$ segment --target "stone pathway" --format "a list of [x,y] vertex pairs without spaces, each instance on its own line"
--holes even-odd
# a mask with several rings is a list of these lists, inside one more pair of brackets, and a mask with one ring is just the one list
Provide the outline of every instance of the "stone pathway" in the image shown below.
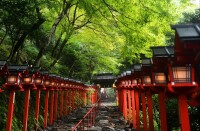
[[126,123],[121,113],[116,105],[113,101],[109,101],[108,99],[104,100],[103,100],[97,116],[95,122],[96,122],[94,127],[92,127],[88,130],[93,131],[132,131],[130,127],[129,129],[129,125],[126,125]]
[[[132,131],[130,127],[129,129],[129,125],[126,125],[126,123],[121,113],[118,108],[114,102],[115,101],[111,101],[108,99],[106,99],[102,101],[95,121],[95,125],[93,126],[88,129],[86,128],[87,130],[92,131]],[[65,117],[61,118],[61,119],[54,122],[53,126],[48,126],[47,128],[43,129],[39,129],[39,131],[71,131],[71,128],[80,121],[83,117],[88,111],[91,107],[87,106],[89,107],[86,107],[79,109]]]

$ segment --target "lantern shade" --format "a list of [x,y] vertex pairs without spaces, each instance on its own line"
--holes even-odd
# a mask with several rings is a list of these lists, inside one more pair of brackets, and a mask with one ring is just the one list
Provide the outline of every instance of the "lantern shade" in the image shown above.
[[35,78],[34,82],[35,80],[35,84],[42,84],[42,78],[40,76],[39,78]]
[[133,79],[132,82],[132,84],[137,84],[137,80],[135,79]]
[[173,78],[175,83],[187,83],[192,82],[191,79],[191,66],[187,66],[185,67],[172,67],[173,74]]
[[61,87],[64,87],[65,85],[65,83],[61,83]]
[[10,76],[8,76],[7,79],[7,83],[9,84],[13,84],[18,83],[19,85],[18,76],[12,75]]
[[49,86],[50,84],[50,80],[45,80],[44,84],[45,86]]
[[143,76],[143,84],[151,84],[151,77],[149,76]]
[[24,77],[22,81],[24,84],[30,84],[32,81],[32,77]]
[[54,86],[55,84],[55,82],[51,82],[51,86]]
[[158,84],[166,84],[167,82],[166,76],[165,73],[155,73],[155,83]]

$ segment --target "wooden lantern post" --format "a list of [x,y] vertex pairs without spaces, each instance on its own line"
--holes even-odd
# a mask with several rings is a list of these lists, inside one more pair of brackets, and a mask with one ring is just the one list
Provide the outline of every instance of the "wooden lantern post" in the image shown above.
[[171,93],[168,93],[167,89],[168,85],[168,72],[167,66],[170,60],[173,59],[174,53],[174,48],[170,46],[160,46],[158,47],[153,47],[151,48],[153,52],[153,62],[152,75],[152,79],[153,85],[151,89],[152,92],[154,93],[158,93],[159,105],[160,118],[161,130],[163,131],[167,131],[167,121],[166,110],[165,99],[165,95],[171,95]]
[[140,131],[140,111],[139,107],[140,103],[139,99],[141,87],[141,64],[135,64],[133,68],[134,69],[133,78],[134,79],[137,81],[137,85],[135,89],[134,88],[135,92],[135,101],[136,115],[136,127],[137,131]]
[[49,76],[49,73],[46,71],[41,71],[43,72],[39,72],[44,76],[43,79],[43,84],[45,87],[45,98],[44,113],[44,128],[48,127],[47,126],[48,120],[48,115],[49,101],[49,92],[51,89],[51,80]]
[[55,107],[54,100],[55,94],[54,93],[54,89],[56,85],[56,75],[54,74],[49,74],[50,80],[50,84],[48,88],[50,92],[50,109],[49,120],[49,124],[52,125],[53,124],[54,114],[54,105]]
[[36,122],[35,127],[35,131],[37,131],[38,127],[38,123],[40,108],[40,96],[41,90],[46,90],[46,89],[43,82],[44,82],[44,80],[45,74],[44,76],[45,71],[43,71],[39,72],[39,68],[36,74],[35,72],[35,80],[34,78],[35,85],[37,89],[36,93],[36,97],[35,110],[35,118]]
[[[22,75],[21,82],[22,86],[25,91],[25,96],[24,111],[23,122],[23,126],[22,130],[25,131],[27,131],[28,115],[29,111],[29,106],[30,92],[31,88],[32,90],[36,90],[37,89],[35,85],[34,78],[35,78],[35,74],[37,74],[37,71],[34,71],[34,68],[29,68],[28,71],[30,72],[24,72]],[[28,68],[27,66],[24,66],[23,69]]]
[[168,67],[169,71],[170,81],[168,88],[172,93],[177,94],[178,98],[179,114],[181,129],[183,131],[190,131],[190,126],[188,110],[187,96],[199,90],[197,82],[195,80],[195,70],[194,65],[197,60],[195,59],[199,59],[199,55],[200,45],[199,46],[200,38],[200,29],[199,25],[175,25],[171,28],[175,30],[175,45],[174,49],[175,53],[174,60],[170,63]]
[[23,91],[23,89],[21,83],[21,77],[22,73],[26,72],[27,70],[20,66],[8,66],[8,75],[6,81],[6,82],[3,86],[9,90],[9,99],[8,112],[6,126],[6,131],[12,131],[12,121],[14,109],[15,97],[15,91],[19,90],[22,91]]
[[64,78],[61,78],[61,81],[60,88],[61,86],[60,91],[61,91],[60,94],[60,117],[63,117],[63,115],[64,109],[65,111],[63,104],[64,106],[64,92],[66,84],[66,80],[65,82]]
[[53,120],[56,121],[58,116],[58,92],[60,88],[60,76],[55,76],[55,80],[54,93],[54,107],[53,111],[54,109],[53,114]]
[[153,114],[152,96],[152,94],[150,90],[150,89],[152,86],[152,59],[148,58],[144,58],[146,59],[142,59],[142,81],[143,89],[141,95],[142,93],[142,105],[143,117],[144,131],[147,131],[147,125],[146,108],[146,94],[147,96],[148,113],[149,123],[149,127],[150,131],[154,131]]
[[[131,97],[132,111],[132,118],[133,122],[132,120],[133,126],[133,128],[136,128],[137,127],[136,118],[136,107],[135,94],[135,90],[137,87],[137,81],[133,76],[131,79]],[[133,70],[132,73],[133,75]]]

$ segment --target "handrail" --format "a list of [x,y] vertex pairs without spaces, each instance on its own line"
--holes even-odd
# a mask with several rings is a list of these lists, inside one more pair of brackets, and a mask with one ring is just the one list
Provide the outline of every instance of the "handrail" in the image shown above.
[[[75,131],[78,127],[79,131],[80,131],[84,130],[84,126],[86,125],[88,127],[89,127],[94,124],[94,121],[96,117],[96,108],[97,106],[97,110],[99,105],[100,99],[98,99],[98,100],[91,108],[83,117],[76,125],[71,128],[71,131]],[[85,124],[85,123],[85,119],[87,119],[88,118],[87,122],[86,123],[88,124]]]

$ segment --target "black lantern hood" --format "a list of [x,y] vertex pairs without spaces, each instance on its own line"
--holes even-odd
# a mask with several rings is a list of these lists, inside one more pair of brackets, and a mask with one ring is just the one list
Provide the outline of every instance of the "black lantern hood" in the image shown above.
[[131,74],[131,70],[127,70],[126,73],[127,76],[130,76]]
[[134,64],[134,71],[141,71],[142,65],[140,64]]
[[39,73],[41,68],[39,67],[29,67],[28,69],[30,74],[34,74]]
[[176,25],[172,25],[171,28],[175,30],[180,38],[183,40],[200,40],[200,24],[180,24]]
[[155,47],[151,47],[151,48],[153,52],[153,56],[156,57],[174,57],[174,47],[172,46],[157,46]]
[[21,65],[23,66],[17,65],[9,65],[8,68],[9,73],[13,74],[22,73],[23,73],[28,70],[28,65]]
[[153,62],[151,58],[143,58],[142,61],[142,66],[152,66]]

